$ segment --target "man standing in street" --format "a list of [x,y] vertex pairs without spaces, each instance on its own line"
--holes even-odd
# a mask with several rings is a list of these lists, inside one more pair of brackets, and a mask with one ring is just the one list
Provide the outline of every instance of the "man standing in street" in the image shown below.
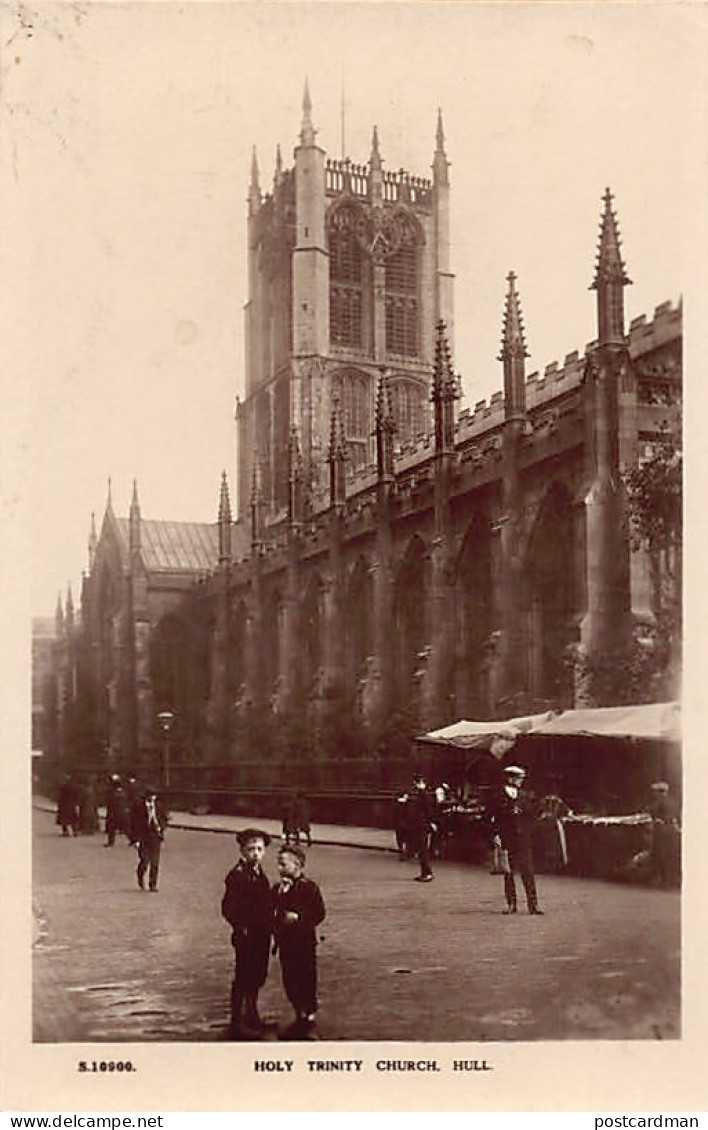
[[412,852],[418,857],[420,864],[420,874],[414,878],[420,882],[430,882],[434,879],[430,858],[430,841],[431,833],[437,829],[434,821],[435,809],[433,800],[428,792],[425,779],[421,776],[417,776],[414,780],[414,788],[409,800],[411,843]]
[[517,898],[515,875],[519,873],[524,887],[529,915],[543,915],[538,905],[533,863],[532,838],[535,821],[535,802],[524,786],[526,773],[523,767],[511,764],[504,769],[505,783],[493,803],[490,814],[495,846],[501,846],[508,854],[509,869],[504,874],[504,888],[506,903],[505,915],[517,913]]
[[153,893],[157,892],[157,886],[161,851],[166,821],[155,790],[148,785],[134,805],[131,821],[131,834],[137,847],[139,860],[136,874],[139,888],[144,889],[146,871],[148,874],[148,890]]
[[262,861],[271,836],[256,828],[249,828],[236,834],[242,857],[226,876],[224,893],[221,905],[222,914],[232,927],[231,941],[235,951],[235,965],[231,996],[231,1016],[229,1038],[235,1040],[258,1039],[265,1026],[258,1013],[257,996],[266,979],[272,930],[273,902],[269,880],[262,869]]

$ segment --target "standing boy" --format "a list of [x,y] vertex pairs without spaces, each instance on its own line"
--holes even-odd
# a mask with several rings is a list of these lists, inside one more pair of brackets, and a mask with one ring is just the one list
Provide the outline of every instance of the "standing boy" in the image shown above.
[[295,1020],[282,1034],[283,1038],[292,1040],[313,1038],[317,1005],[316,927],[324,920],[326,910],[318,884],[304,876],[305,852],[298,844],[286,844],[279,850],[278,867],[281,879],[273,888],[274,906],[274,933],[281,964],[283,984],[287,996],[295,1011]]
[[236,834],[242,857],[226,876],[225,891],[221,905],[222,914],[232,927],[232,942],[235,952],[235,966],[231,997],[231,1018],[229,1037],[235,1040],[257,1038],[265,1026],[257,1011],[257,996],[266,979],[272,928],[273,903],[269,881],[262,868],[262,861],[271,836],[257,828],[249,828]]

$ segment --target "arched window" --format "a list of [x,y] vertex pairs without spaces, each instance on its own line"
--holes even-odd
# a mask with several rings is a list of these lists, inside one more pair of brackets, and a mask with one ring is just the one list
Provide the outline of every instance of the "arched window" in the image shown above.
[[531,536],[524,573],[526,585],[526,613],[529,635],[529,675],[530,689],[538,706],[566,707],[572,703],[572,683],[570,669],[566,661],[566,647],[575,640],[575,553],[572,504],[569,494],[563,485],[555,482],[547,491]]
[[411,221],[403,220],[401,240],[398,250],[386,260],[385,277],[386,351],[401,356],[417,356],[420,348],[419,321],[418,237]]
[[355,349],[361,349],[363,343],[362,322],[363,296],[363,260],[362,251],[355,232],[356,213],[351,207],[338,208],[331,218],[329,240],[330,264],[330,340],[332,345]]
[[397,700],[401,706],[410,703],[413,692],[413,679],[422,653],[428,642],[427,635],[426,598],[428,577],[425,546],[419,535],[413,535],[397,575],[395,588],[394,607],[395,636],[394,643]]
[[370,451],[372,427],[371,414],[371,392],[369,379],[361,373],[348,372],[339,377],[338,387],[350,467],[355,468],[365,465],[370,461]]
[[406,443],[425,431],[425,388],[420,382],[410,379],[399,378],[391,380],[390,385],[391,404],[396,426],[396,437],[399,443]]

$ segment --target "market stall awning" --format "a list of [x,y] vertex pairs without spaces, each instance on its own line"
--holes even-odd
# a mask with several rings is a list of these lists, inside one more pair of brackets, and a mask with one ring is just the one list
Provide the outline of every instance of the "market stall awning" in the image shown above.
[[569,710],[539,722],[530,729],[533,734],[552,736],[569,735],[644,739],[651,740],[680,741],[680,704],[675,702],[613,707]]
[[490,749],[496,742],[496,747],[491,751],[500,757],[505,750],[498,747],[505,742],[512,743],[520,735],[534,730],[535,726],[550,722],[554,715],[552,711],[541,714],[494,721],[479,721],[461,720],[445,727],[419,736],[416,741],[444,745],[464,749],[485,748]]

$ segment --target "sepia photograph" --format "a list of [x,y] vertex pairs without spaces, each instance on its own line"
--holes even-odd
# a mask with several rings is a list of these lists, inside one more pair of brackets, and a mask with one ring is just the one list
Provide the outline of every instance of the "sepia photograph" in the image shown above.
[[[674,4],[46,3],[2,7],[4,171],[18,201],[22,271],[13,308],[24,339],[22,490],[26,499],[28,710],[21,843],[28,843],[29,1046],[43,1056],[80,1044],[78,1074],[111,1074],[122,1095],[151,1045],[190,1045],[242,1065],[246,1086],[292,1072],[422,1085],[454,1094],[460,1077],[502,1088],[502,1059],[530,1047],[679,1048],[686,1035],[683,728],[684,306],[706,101],[695,67],[705,47],[705,9]],[[448,1109],[475,1109],[468,1089]],[[217,1109],[239,1101],[227,1084]]]

